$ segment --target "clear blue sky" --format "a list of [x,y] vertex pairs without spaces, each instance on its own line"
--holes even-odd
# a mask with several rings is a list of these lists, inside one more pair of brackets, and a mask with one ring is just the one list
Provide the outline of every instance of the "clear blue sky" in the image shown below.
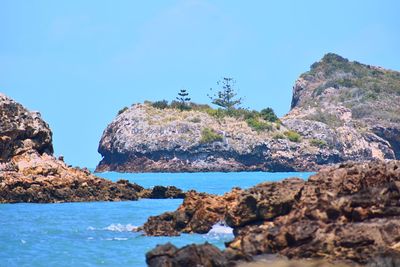
[[64,155],[67,162],[73,165],[94,167],[100,159],[97,148],[102,132],[121,107],[146,100],[173,99],[180,88],[188,88],[194,101],[206,103],[208,90],[223,76],[235,77],[240,95],[245,97],[245,107],[256,109],[270,106],[281,116],[289,110],[293,83],[301,73],[308,70],[310,65],[328,52],[335,52],[349,59],[393,69],[400,70],[400,1],[337,0],[325,1],[260,1],[207,1],[193,0],[171,1],[110,1],[90,0],[40,1],[0,0],[0,90],[32,110],[38,110],[53,129],[56,155]]

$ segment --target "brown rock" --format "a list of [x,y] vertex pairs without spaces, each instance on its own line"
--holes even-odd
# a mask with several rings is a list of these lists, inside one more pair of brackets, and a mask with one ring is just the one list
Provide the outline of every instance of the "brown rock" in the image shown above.
[[239,189],[235,189],[230,193],[220,196],[202,193],[198,193],[194,191],[187,192],[183,204],[174,212],[168,212],[158,216],[153,216],[149,218],[147,222],[143,225],[143,229],[146,235],[158,236],[161,235],[177,235],[182,232],[185,233],[206,233],[211,229],[213,225],[220,221],[224,220],[227,209],[227,205],[230,205],[235,196],[241,191]]
[[[231,193],[233,201],[229,203],[225,216],[226,221],[234,228],[235,239],[227,244],[227,248],[223,254],[229,264],[242,261],[252,261],[263,255],[275,254],[292,259],[323,259],[324,261],[349,264],[353,266],[363,265],[374,266],[397,266],[400,262],[400,161],[390,161],[388,162],[348,163],[324,169],[304,182],[294,179],[288,179],[278,183],[264,183],[247,190]],[[207,201],[193,206],[207,211]],[[170,218],[173,222],[176,217],[176,212],[172,212]],[[181,229],[172,227],[175,233]],[[186,210],[183,205],[179,210]],[[193,215],[197,212],[190,209]],[[214,196],[214,200],[222,200]],[[191,220],[195,219],[192,215]]]
[[45,153],[49,154],[53,154],[52,137],[52,133],[47,123],[42,120],[40,114],[37,112],[30,112],[20,104],[0,93],[0,172],[2,168],[1,163],[9,161],[14,156],[26,152],[30,150],[34,150],[41,154]]
[[179,267],[195,266],[214,267],[224,267],[227,263],[225,258],[222,252],[218,249],[211,245],[207,243],[200,245],[189,245],[179,249],[169,243],[165,245],[158,246],[153,250],[146,254],[146,261],[149,267],[164,267],[168,266]]

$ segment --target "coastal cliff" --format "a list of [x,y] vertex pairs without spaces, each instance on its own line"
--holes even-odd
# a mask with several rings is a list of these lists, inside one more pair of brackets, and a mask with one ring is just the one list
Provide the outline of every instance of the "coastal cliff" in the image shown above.
[[258,117],[254,118],[251,112],[243,112],[233,115],[222,116],[219,112],[208,107],[196,107],[189,110],[181,110],[169,107],[159,107],[151,103],[137,104],[123,110],[119,114],[105,129],[101,138],[98,151],[103,157],[95,171],[144,172],[246,171],[316,171],[323,165],[349,161],[361,161],[399,158],[400,148],[400,106],[400,73],[350,61],[334,54],[327,54],[318,62],[314,63],[309,71],[301,75],[294,85],[291,111],[278,121],[271,122]]

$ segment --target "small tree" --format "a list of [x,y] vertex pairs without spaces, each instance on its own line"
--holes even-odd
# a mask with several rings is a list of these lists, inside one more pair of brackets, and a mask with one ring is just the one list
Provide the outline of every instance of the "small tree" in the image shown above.
[[189,94],[186,89],[181,89],[178,94],[178,97],[175,98],[179,101],[179,105],[178,106],[181,111],[189,108],[188,103],[191,99],[192,98],[188,97]]
[[242,100],[242,98],[236,98],[237,94],[234,89],[235,81],[233,78],[230,78],[224,77],[222,81],[218,81],[217,84],[222,86],[221,90],[212,96],[208,95],[212,102],[214,104],[229,111],[231,111],[235,109],[241,104]]
[[272,108],[268,108],[270,107],[263,109],[260,112],[262,118],[266,121],[275,122],[279,120]]

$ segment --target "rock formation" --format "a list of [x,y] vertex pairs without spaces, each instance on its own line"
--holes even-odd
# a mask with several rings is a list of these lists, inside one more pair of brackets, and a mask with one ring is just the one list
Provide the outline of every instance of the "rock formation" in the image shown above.
[[30,112],[22,106],[0,93],[0,203],[31,202],[41,203],[56,202],[136,200],[140,198],[183,198],[186,194],[176,187],[169,187],[157,186],[149,190],[123,179],[115,183],[92,175],[87,169],[73,168],[64,163],[64,161],[53,156],[52,135],[48,125],[40,118],[40,114],[36,112]]
[[[222,118],[217,111],[209,108],[200,108],[181,111],[175,108],[160,108],[150,103],[136,104],[120,113],[106,128],[101,138],[98,151],[104,157],[97,167],[97,171],[141,172],[183,172],[206,171],[312,171],[317,170],[323,165],[349,161],[363,161],[399,158],[400,144],[399,136],[400,122],[400,72],[393,71],[349,61],[335,54],[327,54],[318,62],[312,65],[311,70],[301,75],[294,85],[291,111],[277,123],[261,122],[263,127],[254,128],[245,117],[226,116]],[[206,131],[214,133],[213,138],[203,138]],[[300,134],[299,138],[291,138],[295,134]]]
[[[293,178],[276,183],[264,183],[246,190],[232,192],[232,200],[220,213],[227,224],[234,228],[235,239],[229,243],[223,252],[226,262],[221,265],[208,265],[212,266],[231,266],[244,261],[254,261],[261,257],[273,254],[291,259],[321,259],[332,262],[340,262],[352,265],[395,266],[400,263],[400,161],[380,162],[347,163],[323,169],[304,182]],[[150,266],[184,266],[182,265],[152,265],[152,262],[158,262],[157,257],[166,249],[161,246],[156,249],[156,254],[149,253],[147,258]],[[208,211],[213,209],[214,202],[207,200],[204,205],[198,204],[201,210]],[[201,221],[212,217],[209,212],[202,212]],[[169,260],[175,262],[175,251]],[[184,210],[185,202],[178,210]],[[194,246],[190,251],[197,251]]]
[[201,233],[201,234],[209,232],[212,227],[215,223],[224,219],[227,208],[234,200],[233,196],[234,196],[241,190],[237,189],[222,196],[213,195],[191,191],[187,193],[183,203],[175,212],[167,212],[159,216],[151,216],[143,226],[137,230],[143,230],[146,235],[157,236],[164,236],[162,235],[174,236],[179,235],[181,232],[186,233]]
[[41,119],[40,113],[36,112],[30,112],[20,104],[0,93],[0,166],[14,156],[30,150],[34,150],[41,154],[45,153],[49,154],[53,154],[52,137],[52,133],[47,123]]

